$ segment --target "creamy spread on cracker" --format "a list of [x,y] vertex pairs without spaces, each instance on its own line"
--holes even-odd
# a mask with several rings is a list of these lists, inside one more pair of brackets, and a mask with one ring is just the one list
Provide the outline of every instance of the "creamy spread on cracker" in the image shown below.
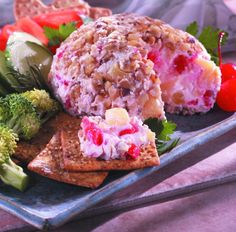
[[84,156],[97,158],[105,160],[120,159],[135,159],[139,156],[142,146],[155,141],[155,134],[137,117],[130,117],[125,109],[121,108],[114,108],[106,111],[105,115],[105,119],[99,116],[83,117],[81,125],[81,131],[80,129],[78,135],[81,145],[81,151],[83,152]]

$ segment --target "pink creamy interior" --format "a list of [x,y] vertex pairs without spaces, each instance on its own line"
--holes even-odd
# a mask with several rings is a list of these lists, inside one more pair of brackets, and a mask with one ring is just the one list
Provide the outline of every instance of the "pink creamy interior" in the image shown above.
[[106,121],[99,116],[94,117],[83,117],[81,125],[82,129],[80,130],[78,135],[80,140],[81,145],[81,149],[85,156],[99,158],[106,160],[117,159],[136,159],[140,155],[141,147],[149,143],[147,135],[150,130],[146,125],[143,125],[142,121],[136,117],[131,118],[130,122],[125,125],[120,126],[112,125],[107,124]]
[[193,111],[200,112],[205,112],[209,110],[214,105],[216,94],[215,83],[213,79],[211,84],[209,84],[209,80],[206,78],[203,67],[197,63],[197,59],[205,60],[205,57],[199,57],[199,55],[193,54],[177,54],[173,57],[174,56],[169,56],[167,49],[163,48],[160,50],[153,48],[148,54],[147,58],[151,60],[154,64],[154,69],[161,80],[162,97],[167,107],[167,111],[174,113],[178,107],[182,110],[184,108],[189,108]]

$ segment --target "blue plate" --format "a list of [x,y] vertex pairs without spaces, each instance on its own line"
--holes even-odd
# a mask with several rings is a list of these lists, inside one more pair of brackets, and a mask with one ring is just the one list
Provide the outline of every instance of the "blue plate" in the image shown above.
[[47,229],[60,226],[77,216],[90,207],[107,198],[113,194],[127,187],[170,164],[183,157],[188,158],[188,154],[197,147],[219,136],[236,127],[236,114],[225,113],[217,109],[215,109],[204,115],[187,116],[167,115],[168,119],[176,122],[178,126],[178,130],[174,136],[180,136],[181,140],[180,144],[170,152],[161,157],[161,166],[143,169],[130,172],[112,172],[102,186],[95,190],[91,190],[61,183],[47,179],[31,173],[32,179],[32,185],[25,193],[21,193],[7,186],[1,186],[0,191],[0,207],[5,210],[13,214],[40,229]]

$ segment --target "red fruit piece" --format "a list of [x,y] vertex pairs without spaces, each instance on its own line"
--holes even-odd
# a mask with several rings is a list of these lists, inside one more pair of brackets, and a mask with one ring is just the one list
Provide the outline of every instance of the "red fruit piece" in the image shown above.
[[131,128],[128,128],[123,130],[119,132],[119,136],[122,136],[128,134],[133,134],[139,131],[138,130],[138,129],[136,125],[131,124]]
[[220,92],[219,90],[217,97],[217,100],[216,100],[219,107],[225,111],[232,112],[236,111],[236,79],[228,79],[230,80],[226,80],[221,86]]
[[0,50],[3,51],[6,49],[7,40],[3,35],[1,30],[0,35]]
[[88,117],[84,117],[82,120],[82,125],[85,132],[85,135],[88,140],[93,142],[94,144],[98,146],[102,144],[103,142],[103,134],[101,130],[102,129],[97,128],[94,123],[89,121]]
[[212,90],[206,90],[206,91],[203,96],[205,105],[208,107],[210,107],[212,103],[211,99],[214,93]]
[[21,30],[14,24],[8,24],[10,25],[5,25],[2,29],[0,33],[0,50],[4,51],[6,47],[7,41],[9,37],[13,32]]
[[232,78],[236,78],[236,65],[232,63],[224,63],[226,64],[222,64],[220,67],[222,75],[222,82],[226,82],[225,81],[230,79]]
[[130,158],[135,159],[139,157],[137,156],[139,156],[141,151],[139,147],[134,144],[131,144],[127,152],[127,154]]
[[185,71],[188,67],[190,62],[191,62],[191,59],[188,57],[184,55],[179,55],[174,59],[173,63],[174,67],[174,69],[180,74]]
[[50,46],[48,47],[49,49],[52,53],[52,54],[56,54],[56,51],[59,46],[60,45],[56,45],[54,46]]
[[46,26],[49,27],[57,29],[60,25],[72,22],[76,22],[76,26],[79,27],[84,23],[79,15],[79,12],[74,10],[64,10],[62,11],[57,11],[49,13],[39,15],[34,17],[33,20],[39,24],[42,27]]
[[26,17],[21,19],[17,22],[17,26],[23,31],[32,35],[38,39],[44,44],[47,45],[48,43],[48,39],[44,33],[44,31],[42,27],[40,26],[34,21],[30,18],[28,17]]
[[90,128],[87,131],[86,136],[88,140],[93,142],[95,145],[100,146],[103,142],[103,135],[102,131],[98,128],[94,127]]
[[153,49],[155,50],[152,50],[148,53],[147,58],[151,60],[154,64],[155,66],[160,64],[160,55],[158,50],[157,49]]
[[3,38],[4,36],[7,40],[11,34],[16,31],[19,31],[20,30],[18,26],[17,28],[17,25],[13,24],[8,24],[10,25],[6,25],[2,28],[2,32]]

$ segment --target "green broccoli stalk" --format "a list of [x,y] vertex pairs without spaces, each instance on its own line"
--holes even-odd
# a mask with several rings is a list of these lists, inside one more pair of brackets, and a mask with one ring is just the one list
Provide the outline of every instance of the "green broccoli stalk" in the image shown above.
[[0,123],[0,179],[6,184],[12,186],[17,189],[21,191],[25,190],[27,186],[29,181],[29,177],[25,174],[22,168],[17,165],[12,161],[10,157],[14,152],[15,149],[17,145],[18,138],[16,134],[10,129],[4,125]]
[[3,123],[13,130],[19,137],[27,140],[31,139],[34,135],[36,135],[40,128],[41,124],[39,116],[38,116],[36,111],[32,104],[24,97],[19,94],[12,94],[7,96],[4,100],[8,106],[8,114],[10,117],[3,121],[1,122]]

